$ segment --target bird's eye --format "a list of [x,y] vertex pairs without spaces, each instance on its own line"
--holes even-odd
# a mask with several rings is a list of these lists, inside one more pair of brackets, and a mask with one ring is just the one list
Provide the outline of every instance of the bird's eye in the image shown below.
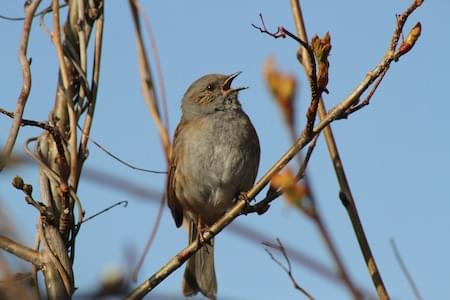
[[213,90],[213,86],[210,84],[209,85],[208,84],[206,88],[208,91],[212,91]]

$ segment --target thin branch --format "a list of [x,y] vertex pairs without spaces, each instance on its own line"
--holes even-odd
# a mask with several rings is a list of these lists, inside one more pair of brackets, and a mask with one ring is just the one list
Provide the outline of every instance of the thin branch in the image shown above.
[[[0,15],[0,19],[2,19],[10,21],[22,21],[26,19],[26,17],[11,17],[3,15]],[[33,18],[40,16],[46,15],[48,13],[52,12],[52,6],[50,6],[33,15]],[[68,4],[69,3],[66,3],[59,5],[59,9],[66,7]]]
[[348,115],[353,113],[370,104],[370,101],[384,77],[388,70],[389,69],[385,69],[375,83],[372,88],[365,100],[349,108],[348,112],[345,112],[342,116],[342,118],[346,118]]
[[301,45],[305,55],[310,63],[311,63],[310,67],[307,71],[307,77],[309,81],[310,85],[311,95],[311,100],[306,114],[307,120],[305,129],[303,134],[311,135],[314,126],[317,113],[318,106],[319,100],[321,96],[322,91],[319,90],[317,80],[316,67],[316,63],[313,50],[312,48],[305,38],[297,36],[282,26],[278,27],[277,32],[271,32],[267,30],[262,14],[259,14],[262,23],[262,27],[251,24],[254,28],[259,30],[262,33],[264,33],[276,39],[281,37],[284,38],[288,36],[296,41]]
[[[349,215],[351,221],[367,266],[368,270],[380,299],[389,299],[388,293],[385,287],[380,273],[364,232],[344,169],[331,128],[324,126],[324,120],[328,119],[335,114],[347,117],[347,113],[352,113],[367,105],[390,66],[390,63],[396,59],[394,53],[404,24],[409,15],[420,5],[422,1],[414,1],[408,9],[398,18],[389,49],[382,61],[373,71],[368,73],[366,77],[347,99],[344,100],[329,113],[327,114],[323,101],[321,98],[318,109],[319,115],[322,121],[317,127],[324,130],[324,134],[332,161],[334,166],[341,190],[340,196]],[[299,2],[298,0],[291,0],[291,5],[298,34],[301,38],[307,40],[307,36]],[[337,113],[338,106],[348,105],[350,102],[352,108],[359,100],[360,95],[370,87],[375,80],[375,84],[366,100],[358,106],[360,107],[346,112]],[[311,63],[305,54],[304,47],[298,50],[303,53],[301,62],[307,73],[309,73],[311,68]]]
[[[255,212],[260,215],[265,213],[269,208],[271,202],[282,195],[283,195],[284,191],[283,189],[276,190],[270,188],[265,197],[265,198],[260,201],[254,205],[249,206],[245,209],[244,214],[255,213]],[[311,142],[308,147],[308,149],[304,159],[295,177],[297,181],[301,180],[305,175],[306,169],[316,144],[319,135],[316,135]]]
[[139,2],[137,2],[139,11],[143,15],[144,19],[144,23],[146,27],[152,50],[153,58],[155,62],[159,84],[159,88],[161,96],[161,101],[163,105],[164,126],[166,127],[167,131],[169,131],[169,117],[167,101],[163,76],[157,44],[152,31],[149,17],[145,10],[142,7]]
[[[22,32],[21,40],[19,46],[19,60],[22,67],[23,82],[20,94],[17,101],[14,117],[9,134],[0,156],[4,158],[4,161],[7,161],[14,147],[18,134],[22,117],[24,112],[25,107],[30,91],[32,83],[30,65],[32,60],[28,60],[27,55],[28,43],[34,14],[41,2],[41,0],[35,0],[25,7],[25,19]],[[2,171],[5,165],[1,160],[0,163],[0,172]]]
[[[29,148],[29,144],[33,142],[37,141],[37,137],[33,137],[26,140],[24,147],[25,152],[28,155],[38,163],[41,168],[41,171],[44,172],[47,177],[52,180],[57,184],[60,185],[62,184],[62,180],[58,174],[53,170]],[[70,186],[68,190],[70,195],[74,201],[78,211],[78,218],[76,228],[79,228],[79,224],[81,224],[83,220],[84,216],[84,211],[82,207],[81,202],[74,190]]]
[[[324,127],[324,135],[332,160],[334,166],[336,170],[338,169],[342,170],[343,176],[345,177],[342,161],[340,159],[335,140],[332,133],[331,126]],[[300,37],[307,39],[306,27],[305,26],[299,1],[297,0],[291,0],[291,6],[297,31]],[[381,299],[386,299],[389,297],[383,283],[380,275],[378,280],[374,282],[378,293],[384,297]],[[305,55],[304,51],[301,47],[298,51],[303,54],[299,56],[302,60],[301,62],[307,74],[312,67],[310,61]],[[346,275],[341,270],[341,274],[347,277],[348,286],[355,298],[359,298],[361,296],[355,290],[351,282]],[[320,99],[318,110],[319,110],[319,116],[322,120],[325,116],[325,108],[323,99]],[[345,188],[350,192],[350,188],[347,181],[339,180],[341,186],[341,190]],[[357,234],[358,240],[367,241],[362,227],[357,231],[362,233],[363,238],[361,240],[360,235]],[[319,227],[323,233],[325,231],[325,235],[321,234],[327,242],[330,238],[325,230],[320,225]],[[334,257],[338,257],[334,250],[333,246],[331,249]],[[338,266],[342,265],[339,258],[336,261]],[[364,249],[369,249],[369,253],[371,253],[369,245],[367,244]],[[375,262],[372,255],[369,255],[372,257],[372,261]],[[378,286],[382,287],[378,291]],[[341,175],[337,174],[338,178]],[[317,224],[321,224],[319,221]],[[361,222],[357,223],[361,225]]]
[[120,205],[122,205],[122,207],[127,207],[128,205],[128,201],[119,201],[112,205],[84,219],[83,220],[80,224],[83,223],[85,223],[90,220],[93,219],[98,216]]
[[87,114],[84,121],[83,130],[77,125],[77,126],[82,132],[78,155],[81,162],[80,167],[79,174],[81,171],[81,166],[86,158],[87,151],[87,147],[90,131],[91,130],[96,103],[100,76],[101,54],[102,53],[103,35],[104,22],[103,7],[98,13],[98,17],[96,21],[96,30],[95,39],[94,54],[92,75],[92,79],[90,88],[89,99]]
[[[21,118],[19,125],[22,126],[28,126],[37,127],[47,131],[51,134],[54,140],[59,154],[61,158],[65,161],[65,152],[62,140],[63,140],[63,138],[60,133],[57,129],[46,122],[42,122],[33,120],[25,119]],[[0,113],[5,115],[11,118],[15,118],[15,113],[9,112],[1,108],[0,109]]]
[[274,245],[266,242],[261,243],[267,247],[278,251],[282,254],[286,262],[287,266],[283,265],[280,260],[275,257],[270,251],[268,248],[265,248],[265,250],[273,261],[281,268],[286,272],[290,279],[295,289],[299,290],[302,294],[304,294],[307,298],[311,300],[316,299],[302,287],[299,285],[292,272],[292,269],[290,260],[283,245],[279,239],[277,237],[276,242],[277,240],[278,245]]
[[149,62],[146,54],[141,30],[138,9],[138,0],[129,0],[129,3],[135,27],[136,41],[138,56],[141,78],[141,83],[143,95],[152,118],[158,130],[163,148],[167,164],[170,158],[170,141],[167,129],[162,123],[158,107],[158,103],[154,86]]
[[78,125],[77,124],[78,129],[82,132],[83,136],[84,137],[85,137],[101,150],[109,156],[116,160],[120,163],[134,170],[150,173],[157,174],[167,174],[167,171],[157,171],[143,168],[137,167],[127,162],[115,155],[110,151],[90,137],[89,134],[84,132],[82,128]]
[[390,240],[391,247],[397,261],[399,265],[409,284],[410,285],[417,300],[421,300],[422,298],[420,293],[415,282],[404,261],[403,260],[401,255],[397,247],[395,240],[392,237]]
[[150,249],[156,237],[157,232],[164,212],[164,208],[166,207],[166,200],[165,202],[166,196],[164,192],[161,197],[160,202],[159,208],[149,237],[142,253],[138,262],[132,272],[131,276],[133,281],[137,281],[138,274]]
[[[70,87],[71,77],[66,65],[64,53],[62,45],[59,14],[58,6],[60,2],[57,0],[52,0],[53,8],[53,27],[52,38],[56,51],[59,63],[59,67],[63,85],[64,100],[67,107],[69,117],[70,137],[69,135],[70,153],[70,177],[72,181],[72,186],[76,189],[78,180],[77,177],[79,163],[77,154],[77,116],[74,110],[72,99],[72,88]],[[62,211],[64,211],[67,207],[63,207]]]
[[35,250],[22,245],[15,241],[9,238],[2,235],[0,235],[0,248],[14,255],[39,267],[41,266],[41,259],[39,255],[39,252]]

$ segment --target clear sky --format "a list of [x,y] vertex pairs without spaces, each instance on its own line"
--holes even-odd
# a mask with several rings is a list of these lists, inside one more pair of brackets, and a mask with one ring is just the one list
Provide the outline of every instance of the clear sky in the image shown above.
[[[448,238],[450,202],[449,180],[450,158],[448,79],[450,44],[450,1],[427,1],[410,19],[405,28],[410,29],[418,20],[422,23],[422,36],[412,51],[393,65],[369,106],[347,119],[334,123],[333,127],[340,151],[365,229],[385,283],[393,299],[413,299],[413,294],[393,255],[389,240],[394,237],[424,299],[450,299],[449,242]],[[298,75],[300,87],[297,116],[300,130],[309,93],[303,71],[294,56],[298,46],[293,40],[275,40],[256,31],[249,24],[259,22],[258,15],[261,11],[269,28],[281,25],[295,31],[288,1],[227,1],[215,2],[203,1],[144,1],[158,45],[169,107],[171,135],[179,119],[181,98],[190,83],[204,74],[243,71],[235,83],[251,87],[241,93],[242,105],[253,121],[261,140],[262,154],[260,176],[289,148],[289,138],[280,114],[265,86],[262,70],[267,57],[274,56],[280,68]],[[165,166],[157,133],[141,96],[133,26],[127,0],[107,1],[105,11],[105,29],[101,80],[92,137],[123,159],[142,167],[163,170]],[[347,96],[365,75],[382,57],[389,43],[395,22],[395,16],[410,4],[411,0],[344,1],[301,1],[309,35],[330,31],[332,42],[329,94],[324,99],[330,108]],[[128,208],[117,208],[85,224],[78,237],[75,268],[76,284],[80,293],[91,291],[107,271],[114,268],[130,272],[129,257],[137,257],[143,249],[157,212],[159,198],[142,198],[114,186],[101,185],[86,177],[81,182],[79,193],[88,216],[118,201],[129,200]],[[226,229],[216,240],[216,266],[219,285],[219,299],[295,299],[299,296],[282,270],[269,258],[260,244],[243,239]],[[338,198],[338,186],[324,141],[320,139],[308,170],[321,212],[352,278],[363,288],[375,294],[347,215]],[[237,222],[267,235],[273,241],[277,236],[288,246],[310,256],[332,269],[332,261],[312,224],[280,198],[265,215],[240,217]],[[54,49],[48,36],[35,21],[28,53],[32,58],[33,86],[25,114],[26,119],[46,120],[54,99],[57,71]],[[13,176],[19,174],[37,187],[37,168],[33,165],[0,173],[0,208],[14,222],[24,243],[32,246],[37,214],[9,184]],[[0,20],[0,32],[3,41],[0,51],[0,107],[13,111],[21,85],[21,70],[16,55],[22,23]],[[174,226],[170,213],[166,210],[155,242],[140,274],[139,282],[148,277],[187,244],[186,232]],[[141,173],[125,168],[92,145],[85,169],[102,171],[159,194],[163,191],[164,176]],[[325,280],[302,265],[294,264],[294,274],[299,283],[318,299],[349,299],[350,295],[340,286]],[[176,299],[180,294],[182,272],[181,268],[157,287],[153,299],[168,295],[167,299]],[[23,1],[1,1],[0,14],[22,16]],[[20,153],[25,138],[38,134],[39,130],[26,128],[21,131],[16,151]],[[9,130],[10,120],[0,116],[0,143],[4,142]]]

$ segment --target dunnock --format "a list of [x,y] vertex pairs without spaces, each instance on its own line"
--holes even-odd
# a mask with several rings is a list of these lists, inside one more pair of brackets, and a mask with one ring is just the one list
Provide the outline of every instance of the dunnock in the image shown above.
[[[201,233],[222,216],[232,205],[237,195],[251,188],[256,178],[260,156],[260,149],[258,136],[249,118],[242,109],[238,97],[238,92],[246,88],[231,88],[231,83],[241,72],[230,75],[211,74],[202,77],[193,83],[186,92],[182,101],[182,116],[175,132],[171,162],[168,178],[167,191],[168,203],[177,227],[180,227],[184,219],[189,222],[189,242],[202,237]],[[188,297],[199,292],[211,299],[216,299],[217,287],[214,264],[214,240],[210,244],[206,244],[188,260],[185,270],[183,284],[183,294]]]

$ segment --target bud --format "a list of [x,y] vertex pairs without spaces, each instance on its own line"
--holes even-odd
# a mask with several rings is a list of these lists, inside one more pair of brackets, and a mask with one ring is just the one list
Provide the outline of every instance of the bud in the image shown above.
[[411,50],[420,36],[421,32],[421,24],[419,21],[411,30],[408,35],[399,48],[396,57],[397,58],[404,54],[405,54]]
[[16,189],[22,190],[24,185],[24,183],[23,179],[19,176],[15,176],[13,179],[12,184]]
[[322,39],[317,35],[312,38],[311,44],[317,63],[317,84],[320,90],[325,90],[328,83],[328,76],[329,64],[328,57],[332,48],[331,43],[331,38],[328,31]]

